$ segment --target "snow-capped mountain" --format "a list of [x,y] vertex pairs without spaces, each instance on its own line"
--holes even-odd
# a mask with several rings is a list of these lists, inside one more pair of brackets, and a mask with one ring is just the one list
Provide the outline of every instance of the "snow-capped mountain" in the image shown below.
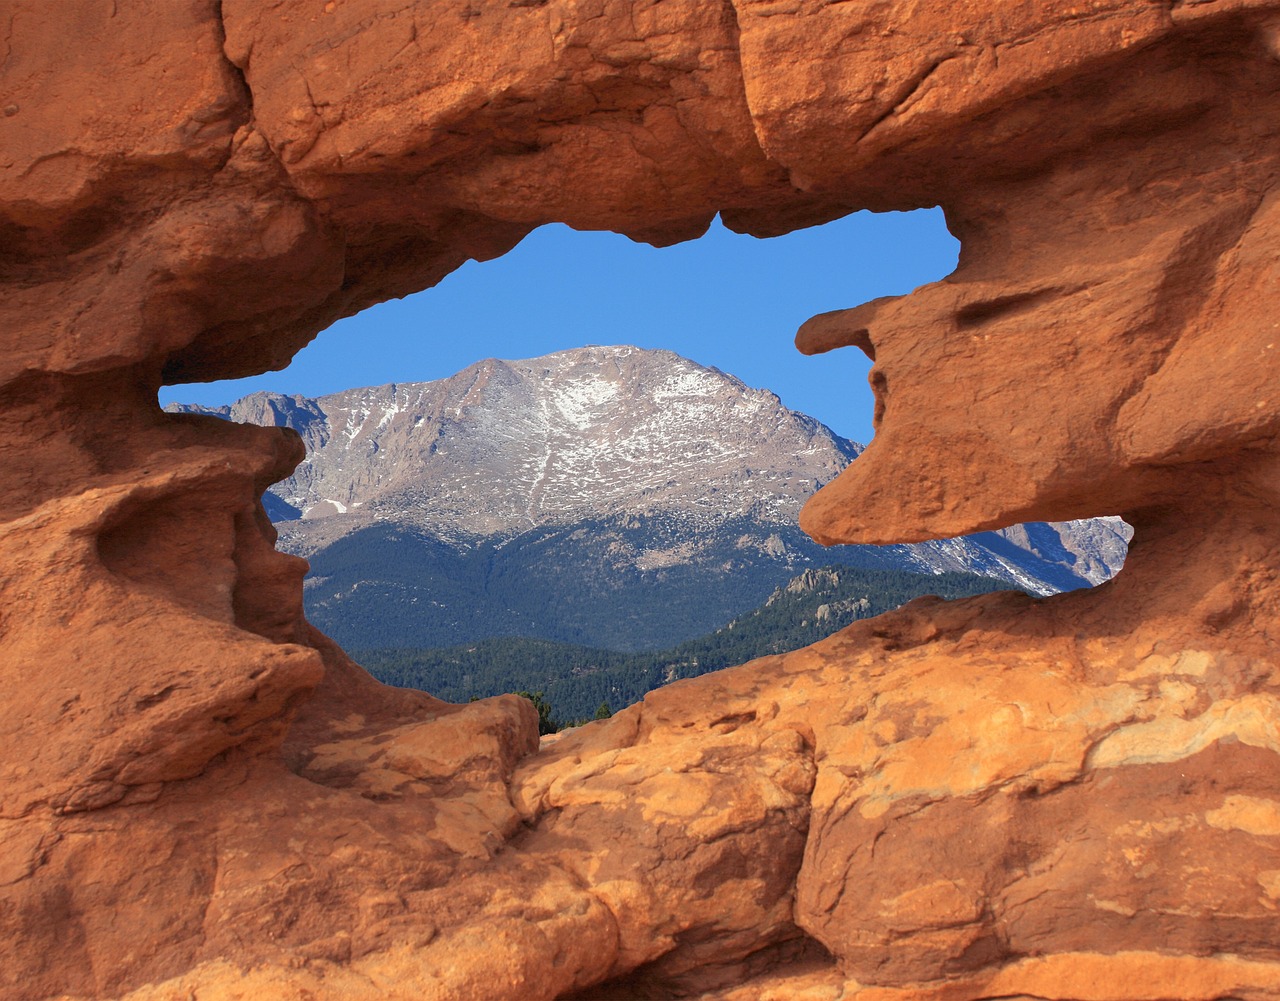
[[[313,560],[307,603],[314,621],[350,644],[375,645],[375,633],[343,624],[354,616],[396,618],[369,603],[377,593],[411,610],[405,622],[444,616],[459,627],[454,632],[406,627],[413,641],[386,635],[387,645],[466,641],[478,627],[508,634],[540,626],[511,605],[481,609],[514,559],[545,590],[548,576],[568,575],[615,604],[638,587],[664,583],[650,622],[624,642],[644,646],[644,629],[661,631],[662,609],[681,599],[674,577],[708,598],[696,627],[713,628],[756,603],[804,567],[833,563],[935,572],[980,572],[1041,594],[1097,582],[1113,574],[1123,560],[1128,527],[1117,519],[1025,526],[965,538],[896,546],[820,549],[795,527],[803,501],[857,457],[862,447],[783,405],[775,395],[667,351],[592,346],[521,361],[484,360],[445,380],[348,390],[316,399],[257,393],[217,410],[177,405],[169,409],[296,429],[307,444],[308,458],[290,478],[272,487],[267,503],[285,549]],[[570,638],[602,643],[599,628]]]
[[[215,413],[242,422],[293,427],[306,441],[309,459],[271,492],[305,522],[341,515],[322,536],[326,543],[375,519],[420,527],[446,540],[517,534],[534,527],[569,524],[584,518],[679,509],[689,514],[691,531],[750,513],[760,519],[793,521],[804,500],[862,450],[811,418],[784,408],[776,396],[669,352],[623,347],[584,347],[524,361],[484,360],[445,380],[355,389],[314,399],[257,393]],[[304,551],[315,546],[309,526],[282,526],[287,545]]]

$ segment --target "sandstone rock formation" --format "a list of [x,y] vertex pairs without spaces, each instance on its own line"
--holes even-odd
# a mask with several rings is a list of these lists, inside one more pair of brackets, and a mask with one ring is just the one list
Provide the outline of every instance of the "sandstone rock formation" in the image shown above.
[[[701,997],[897,999],[1280,998],[1280,832],[1277,567],[1276,148],[1280,5],[1276,0],[1090,0],[1069,6],[1006,0],[979,5],[755,0],[442,0],[404,5],[247,1],[5,4],[0,107],[0,373],[1,533],[0,998],[406,998]],[[159,412],[157,386],[278,367],[331,319],[428,285],[468,258],[499,255],[532,226],[554,219],[664,243],[696,236],[718,210],[732,227],[766,236],[847,212],[941,204],[964,249],[956,274],[909,296],[814,319],[799,336],[805,351],[855,344],[875,353],[880,431],[863,458],[808,506],[808,528],[825,541],[907,541],[1009,524],[1123,513],[1138,531],[1118,579],[1087,594],[914,605],[806,650],[679,685],[539,751],[529,706],[511,697],[460,707],[376,685],[301,618],[301,561],[277,553],[257,497],[301,458],[289,433]]]

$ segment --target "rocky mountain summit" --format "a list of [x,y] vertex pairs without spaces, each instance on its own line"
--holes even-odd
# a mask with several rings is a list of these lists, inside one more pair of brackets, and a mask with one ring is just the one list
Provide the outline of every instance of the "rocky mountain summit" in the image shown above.
[[[270,488],[269,507],[285,550],[313,561],[306,592],[311,619],[351,648],[447,645],[499,635],[523,635],[623,649],[658,649],[718,627],[803,569],[831,562],[923,573],[978,572],[1043,595],[1110,578],[1124,560],[1127,527],[1115,520],[1027,525],[971,537],[892,546],[818,546],[797,529],[802,503],[855,460],[863,447],[782,404],[776,395],[668,351],[593,345],[521,361],[483,360],[444,380],[347,390],[317,399],[258,392],[217,410],[174,406],[246,423],[292,427],[307,443],[307,457],[290,478]],[[530,589],[556,599],[531,605]]]
[[777,396],[664,350],[589,346],[522,361],[483,360],[444,380],[354,389],[314,399],[257,392],[215,412],[238,422],[293,427],[304,439],[309,457],[290,478],[270,489],[288,508],[276,507],[278,524],[293,516],[305,523],[342,515],[319,533],[308,524],[283,526],[286,546],[304,552],[377,519],[422,528],[445,540],[516,535],[531,528],[571,524],[584,519],[680,510],[695,531],[741,516],[794,523],[802,501],[846,466],[862,447],[835,435],[813,419],[783,407]]

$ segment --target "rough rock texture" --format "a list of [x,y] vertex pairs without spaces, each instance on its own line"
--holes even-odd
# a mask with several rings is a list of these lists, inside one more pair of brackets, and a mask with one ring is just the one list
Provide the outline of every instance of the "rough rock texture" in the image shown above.
[[[971,4],[735,0],[359,3],[140,0],[127,4],[7,2],[0,12],[0,399],[0,683],[0,997],[281,998],[826,997],[863,1000],[1280,998],[1280,708],[1277,687],[1277,155],[1280,7],[1274,0],[1091,0],[1070,6],[1017,0]],[[811,648],[663,690],[615,719],[536,750],[532,712],[513,697],[458,708],[376,685],[301,619],[301,561],[279,554],[257,498],[301,458],[291,434],[158,411],[157,386],[278,367],[332,318],[428,285],[469,257],[493,257],[549,219],[665,243],[697,235],[716,211],[745,232],[774,234],[855,209],[942,205],[964,248],[957,273],[914,294],[815,319],[799,335],[805,351],[855,344],[875,353],[880,429],[863,458],[807,507],[808,528],[825,541],[908,541],[1011,524],[1122,513],[1138,530],[1125,572],[1097,590],[1039,601],[1011,596],[912,606]]]

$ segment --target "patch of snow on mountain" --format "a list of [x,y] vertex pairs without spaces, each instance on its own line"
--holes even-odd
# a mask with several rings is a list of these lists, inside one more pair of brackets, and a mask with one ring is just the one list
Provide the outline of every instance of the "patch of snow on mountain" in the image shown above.
[[565,423],[579,431],[587,431],[598,423],[603,413],[619,394],[618,385],[598,375],[576,378],[558,387],[552,397],[552,402]]

